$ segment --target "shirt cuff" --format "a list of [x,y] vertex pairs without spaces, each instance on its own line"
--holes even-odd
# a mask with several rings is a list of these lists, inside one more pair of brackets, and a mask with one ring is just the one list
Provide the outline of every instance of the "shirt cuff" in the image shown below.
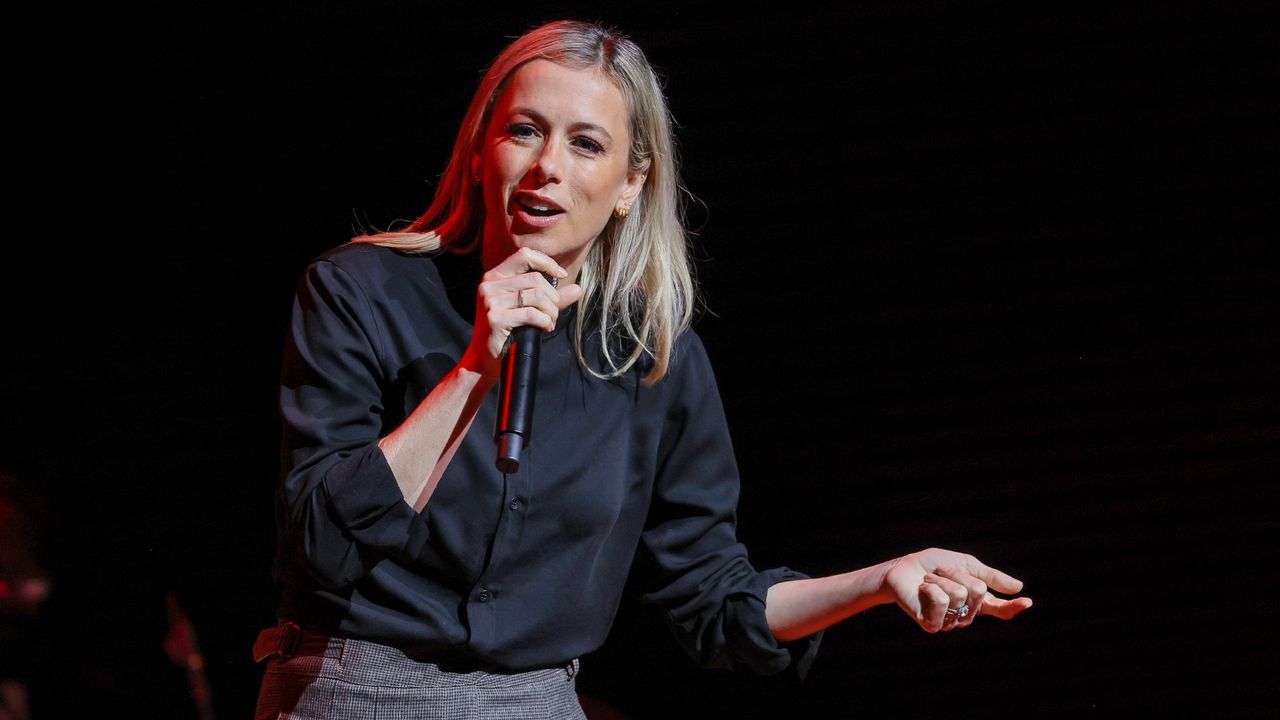
[[726,600],[727,628],[733,628],[726,632],[726,651],[735,660],[762,675],[772,675],[787,671],[794,672],[798,678],[803,679],[814,662],[823,635],[823,631],[780,645],[768,624],[765,610],[768,588],[780,582],[809,578],[807,576],[784,567],[758,572],[744,589]]
[[429,539],[426,510],[419,514],[405,501],[394,475],[380,447],[375,442],[343,459],[326,473],[323,488],[331,509],[339,523],[351,537],[361,544],[388,553],[402,552],[415,557]]

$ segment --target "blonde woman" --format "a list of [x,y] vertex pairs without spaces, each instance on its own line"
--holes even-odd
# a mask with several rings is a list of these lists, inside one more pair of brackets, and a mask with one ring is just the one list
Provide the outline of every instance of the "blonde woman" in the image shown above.
[[[874,605],[895,602],[928,632],[966,627],[980,614],[1010,618],[1031,602],[992,595],[1019,592],[1022,583],[964,554],[934,548],[838,576],[810,579],[785,568],[756,571],[734,533],[738,475],[711,368],[690,323],[694,289],[679,212],[677,171],[668,113],[658,81],[640,49],[626,38],[593,24],[564,21],[541,26],[511,43],[488,69],[468,109],[435,201],[404,231],[358,238],[312,262],[299,285],[288,337],[281,390],[284,471],[277,498],[280,625],[262,632],[254,654],[269,661],[256,716],[318,717],[379,712],[406,717],[583,717],[573,689],[578,657],[599,647],[608,633],[637,547],[657,566],[660,583],[647,597],[662,606],[678,638],[699,663],[773,673],[809,663],[821,629]],[[513,329],[526,324],[544,330],[533,439],[516,473],[503,474],[494,467],[495,390],[503,350]]]

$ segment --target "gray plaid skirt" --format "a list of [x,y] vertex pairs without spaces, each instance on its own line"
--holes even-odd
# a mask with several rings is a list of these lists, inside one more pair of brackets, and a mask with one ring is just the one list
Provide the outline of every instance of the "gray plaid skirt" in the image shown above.
[[586,719],[576,694],[577,659],[561,668],[506,674],[483,672],[451,673],[431,663],[414,661],[395,648],[364,641],[312,636],[299,647],[297,654],[286,659],[274,658],[268,663],[255,712],[255,720],[287,719],[372,720],[421,718],[459,720]]

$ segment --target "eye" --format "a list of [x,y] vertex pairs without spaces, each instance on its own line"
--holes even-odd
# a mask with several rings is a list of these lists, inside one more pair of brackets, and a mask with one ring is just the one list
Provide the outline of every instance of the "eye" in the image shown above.
[[530,139],[537,136],[538,132],[536,127],[527,123],[513,123],[505,128],[506,133],[510,136],[517,139]]
[[601,154],[604,150],[603,145],[587,136],[577,136],[571,141],[572,145],[577,148],[591,154]]

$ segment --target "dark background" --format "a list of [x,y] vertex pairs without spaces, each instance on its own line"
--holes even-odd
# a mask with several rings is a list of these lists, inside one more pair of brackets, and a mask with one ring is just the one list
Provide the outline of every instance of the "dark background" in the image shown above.
[[1276,253],[1277,11],[1273,3],[853,3],[818,11],[795,4],[710,3],[675,11],[648,4],[621,11],[570,2],[516,10],[474,3],[450,10],[403,2],[294,2],[251,8],[211,2],[25,10],[9,28],[13,235],[3,258],[4,348],[0,360],[0,464],[40,490],[53,510],[56,581],[39,668],[59,697],[145,716],[188,717],[182,676],[162,654],[166,593],[177,597],[198,631],[219,717],[247,717],[261,676],[248,654],[257,629],[273,622],[271,497],[276,467],[275,383],[290,293],[306,261],[359,231],[414,217],[426,206],[481,68],[513,37],[542,21],[567,16],[614,22],[644,48],[664,78],[679,136],[706,309],[696,326],[712,353],[743,473],[740,531],[759,567],[784,564],[816,575],[854,568],[931,545],[964,549],[1024,579],[1037,606],[1009,625],[987,619],[964,633],[926,636],[895,609],[882,606],[831,630],[806,682],[694,669],[649,609],[628,602],[607,648],[585,661],[580,690],[635,717],[814,715],[1113,717],[1144,711],[1229,717],[1273,716],[1277,708],[1277,471],[1280,467]]

